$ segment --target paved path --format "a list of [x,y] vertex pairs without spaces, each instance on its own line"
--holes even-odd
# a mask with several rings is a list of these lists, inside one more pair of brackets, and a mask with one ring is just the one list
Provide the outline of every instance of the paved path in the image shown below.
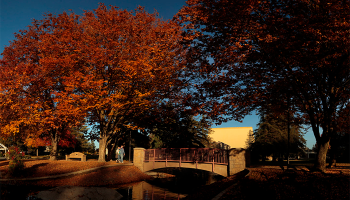
[[96,170],[102,168],[114,166],[131,166],[134,164],[132,163],[127,163],[129,164],[125,164],[107,165],[101,166],[84,170],[77,171],[63,174],[47,176],[40,177],[26,178],[22,178],[4,179],[0,179],[0,183],[2,181],[11,181],[15,180],[19,181],[34,180],[40,180],[45,179],[58,178],[67,176],[80,174],[85,173]]
[[[218,200],[226,193],[237,185],[239,183],[235,183],[229,187],[225,189],[215,196],[212,200]],[[248,173],[243,177],[246,177],[250,175],[250,170],[248,170]]]
[[[119,200],[123,196],[114,189],[103,187],[90,187],[68,186],[61,186],[59,187],[55,187],[45,191],[41,191],[35,196],[43,200]],[[4,179],[0,179],[0,181],[8,181],[19,180],[23,181],[30,180],[41,180],[45,179],[58,178],[73,175],[81,174],[93,171],[99,169],[107,167],[118,166],[132,166],[134,163],[130,163],[126,164],[106,165],[88,169],[62,174],[49,176],[29,178]]]

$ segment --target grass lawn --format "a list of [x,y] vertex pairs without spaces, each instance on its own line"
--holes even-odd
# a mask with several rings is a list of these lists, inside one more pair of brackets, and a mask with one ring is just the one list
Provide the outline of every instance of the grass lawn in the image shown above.
[[262,197],[268,199],[303,199],[307,200],[312,199],[318,200],[323,199],[349,199],[349,168],[338,167],[338,169],[327,170],[326,173],[308,171],[309,168],[297,167],[293,169],[284,170],[276,168],[254,168],[250,169],[250,172],[247,177],[241,180],[234,189],[230,190],[222,199],[258,199]]
[[208,186],[204,186],[204,187],[185,198],[186,200],[201,199],[211,199],[228,187],[234,185],[231,189],[227,190],[220,200],[246,200],[267,199],[271,200],[280,199],[285,199],[290,200],[299,199],[310,200],[308,199],[322,200],[329,199],[340,200],[344,199],[349,200],[350,166],[349,162],[345,164],[339,163],[336,168],[327,169],[326,173],[317,172],[313,172],[309,170],[312,165],[311,163],[294,163],[288,170],[285,166],[283,171],[279,165],[256,165],[248,169],[249,173],[239,178],[232,176]]

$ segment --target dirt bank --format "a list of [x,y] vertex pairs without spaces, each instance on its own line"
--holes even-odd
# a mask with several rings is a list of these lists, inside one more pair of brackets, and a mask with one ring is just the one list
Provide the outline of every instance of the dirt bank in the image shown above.
[[21,174],[16,177],[12,177],[7,174],[8,163],[7,165],[5,161],[0,162],[0,166],[1,178],[19,178],[17,179],[51,176],[79,171],[99,167],[103,167],[90,172],[52,179],[46,179],[31,181],[16,180],[8,181],[2,181],[2,184],[30,185],[45,186],[51,187],[67,185],[76,186],[94,186],[117,185],[151,179],[151,177],[141,172],[137,167],[130,165],[123,165],[112,162],[98,162],[93,160],[84,162],[78,161],[70,161],[60,160],[56,161],[44,160],[25,160],[24,162],[25,168]]

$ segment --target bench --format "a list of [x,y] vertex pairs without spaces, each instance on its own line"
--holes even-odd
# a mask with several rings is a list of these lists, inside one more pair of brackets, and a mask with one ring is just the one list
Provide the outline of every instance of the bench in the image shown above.
[[82,154],[84,153],[78,152],[74,152],[68,155],[66,155],[66,161],[67,161],[73,158],[80,158],[82,162],[83,161],[86,161],[86,155]]

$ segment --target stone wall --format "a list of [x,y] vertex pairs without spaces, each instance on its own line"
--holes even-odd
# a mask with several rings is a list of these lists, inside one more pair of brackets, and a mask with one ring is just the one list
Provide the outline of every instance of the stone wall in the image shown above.
[[229,175],[233,175],[239,172],[244,170],[247,166],[248,168],[250,164],[250,158],[249,151],[248,151],[244,149],[237,148],[236,150],[235,148],[229,150],[229,167],[228,172],[229,170]]

